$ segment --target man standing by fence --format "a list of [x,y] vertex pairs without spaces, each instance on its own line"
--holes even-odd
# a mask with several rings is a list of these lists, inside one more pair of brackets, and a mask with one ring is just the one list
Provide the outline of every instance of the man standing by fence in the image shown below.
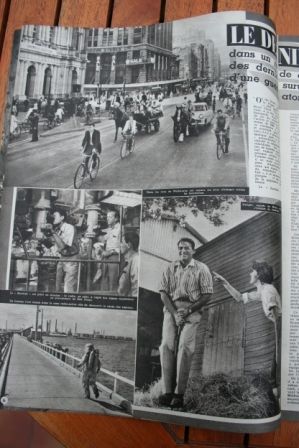
[[160,353],[162,373],[163,393],[159,398],[159,405],[168,406],[178,409],[183,407],[185,393],[189,377],[193,355],[195,350],[196,334],[201,318],[201,310],[207,303],[213,290],[212,276],[207,266],[193,258],[195,246],[194,240],[188,238],[182,238],[178,242],[179,259],[169,264],[162,277],[160,288],[161,299],[164,305],[164,317]]

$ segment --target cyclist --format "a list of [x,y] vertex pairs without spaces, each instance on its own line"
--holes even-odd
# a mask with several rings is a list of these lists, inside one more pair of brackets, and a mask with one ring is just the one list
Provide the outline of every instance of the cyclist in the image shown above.
[[129,118],[126,122],[122,132],[123,135],[126,136],[128,148],[130,152],[132,147],[134,137],[137,131],[137,124],[135,120],[134,119],[133,113],[129,113]]
[[228,151],[230,140],[229,136],[230,134],[230,119],[228,115],[221,110],[223,109],[218,109],[213,130],[216,136],[217,142],[219,145],[220,143],[220,132],[224,132],[225,134],[225,153],[228,153]]
[[82,152],[85,158],[85,164],[86,170],[88,167],[88,163],[91,156],[93,156],[92,167],[92,170],[95,166],[96,162],[96,157],[99,157],[101,150],[100,131],[96,130],[94,123],[90,123],[86,126],[87,128],[84,137],[82,141]]

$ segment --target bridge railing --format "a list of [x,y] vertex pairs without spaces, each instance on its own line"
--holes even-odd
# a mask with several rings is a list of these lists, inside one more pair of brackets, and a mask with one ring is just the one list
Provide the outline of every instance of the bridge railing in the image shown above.
[[9,359],[12,346],[12,337],[10,337],[10,338],[6,343],[1,349],[0,354],[0,399],[1,397],[0,408],[4,404],[6,403],[2,401],[4,397],[3,396],[5,392],[5,387],[6,381],[9,362]]
[[[78,365],[81,359],[67,353],[67,352],[58,349],[50,345],[39,342],[33,340],[32,342],[41,349],[54,357],[58,359],[63,363],[69,366],[70,368],[79,372]],[[102,389],[111,395],[112,392],[117,395],[119,387],[119,382],[125,383],[133,388],[135,384],[134,381],[120,375],[116,372],[112,372],[107,369],[101,367],[100,371],[105,374],[112,378],[113,378],[113,388],[112,390],[100,383],[101,390]]]

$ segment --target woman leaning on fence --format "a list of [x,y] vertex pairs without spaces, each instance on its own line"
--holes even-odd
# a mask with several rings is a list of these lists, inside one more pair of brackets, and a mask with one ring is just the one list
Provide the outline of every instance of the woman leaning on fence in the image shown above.
[[266,261],[253,261],[250,272],[250,285],[254,286],[257,289],[249,292],[242,293],[232,286],[224,277],[213,271],[214,279],[217,281],[221,282],[224,287],[235,300],[239,302],[241,301],[246,304],[250,301],[261,301],[264,313],[267,319],[273,322],[275,333],[275,353],[272,371],[273,383],[275,383],[274,388],[278,386],[279,381],[278,368],[280,363],[279,358],[280,323],[281,309],[281,299],[279,293],[272,283],[273,283],[273,268]]

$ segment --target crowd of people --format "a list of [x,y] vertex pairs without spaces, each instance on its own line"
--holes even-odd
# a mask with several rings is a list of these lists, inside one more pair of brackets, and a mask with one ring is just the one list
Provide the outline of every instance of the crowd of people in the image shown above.
[[[139,237],[138,232],[121,228],[119,210],[110,208],[106,214],[107,225],[106,229],[97,229],[95,238],[91,239],[82,232],[80,236],[74,224],[68,221],[68,216],[64,209],[58,208],[52,211],[52,223],[47,223],[42,227],[43,237],[38,239],[32,230],[28,233],[28,237],[23,242],[19,234],[15,234],[12,244],[13,269],[12,280],[12,289],[23,289],[29,287],[29,290],[35,290],[47,292],[58,292],[71,293],[89,290],[95,294],[100,293],[111,293],[123,296],[137,296],[138,282],[138,257]],[[79,272],[79,261],[82,261],[81,266]],[[54,262],[50,259],[54,258],[58,261]]]

